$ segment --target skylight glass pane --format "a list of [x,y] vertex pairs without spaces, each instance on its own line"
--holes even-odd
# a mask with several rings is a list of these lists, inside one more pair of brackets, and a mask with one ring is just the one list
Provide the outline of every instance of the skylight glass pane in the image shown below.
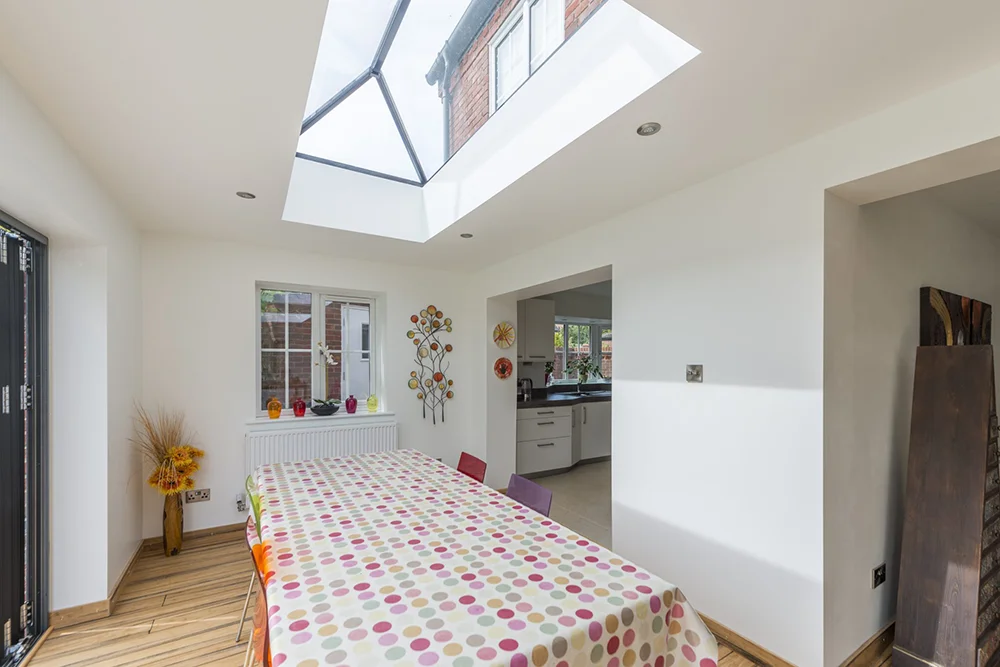
[[370,79],[309,129],[300,136],[298,147],[300,153],[415,181],[419,180],[378,84],[374,79]]
[[395,0],[329,0],[316,62],[305,111],[304,118],[310,115],[352,81],[370,67],[395,5]]
[[438,85],[428,83],[428,71],[438,65],[438,56],[448,41],[452,44],[473,39],[483,24],[479,21],[471,20],[460,21],[472,5],[484,13],[492,13],[496,0],[470,2],[470,0],[425,0],[410,3],[382,69],[389,88],[425,173],[428,178],[443,164],[453,151],[446,143],[445,126],[445,106],[440,98]]

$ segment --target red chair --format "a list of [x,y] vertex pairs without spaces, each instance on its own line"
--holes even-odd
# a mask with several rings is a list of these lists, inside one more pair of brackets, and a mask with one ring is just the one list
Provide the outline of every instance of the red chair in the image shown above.
[[484,461],[466,452],[462,452],[459,461],[457,469],[460,472],[481,483],[484,482],[487,465]]

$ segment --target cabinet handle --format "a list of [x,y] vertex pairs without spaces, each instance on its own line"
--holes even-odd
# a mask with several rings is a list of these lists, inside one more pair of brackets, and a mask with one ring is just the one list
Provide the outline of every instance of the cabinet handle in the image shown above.
[[554,411],[541,411],[537,412],[537,415],[543,415],[554,414]]
[[583,408],[583,424],[587,424],[587,408],[585,405]]
[[555,445],[554,441],[549,443],[539,443],[538,442],[537,447],[544,447],[553,446]]
[[553,425],[556,423],[553,421],[549,421],[545,422],[537,422],[537,425],[541,426],[548,425]]
[[528,354],[529,358],[534,358],[543,359],[547,356],[545,355],[529,355]]

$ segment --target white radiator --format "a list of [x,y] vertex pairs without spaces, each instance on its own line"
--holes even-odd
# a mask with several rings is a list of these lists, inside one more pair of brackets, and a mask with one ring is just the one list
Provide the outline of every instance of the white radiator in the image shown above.
[[245,474],[250,475],[262,464],[347,456],[355,454],[396,450],[397,446],[397,425],[395,421],[374,418],[360,423],[311,427],[300,427],[282,428],[278,422],[265,428],[248,430],[245,437]]

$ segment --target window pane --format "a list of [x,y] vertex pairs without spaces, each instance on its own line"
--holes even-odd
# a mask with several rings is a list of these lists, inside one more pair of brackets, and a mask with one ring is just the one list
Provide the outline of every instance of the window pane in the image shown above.
[[360,351],[368,349],[364,344],[364,332],[368,328],[370,320],[370,308],[369,304],[364,304],[352,303],[347,305],[347,323],[348,327],[346,345],[345,350]]
[[392,0],[329,0],[304,116],[309,116],[370,66],[396,3]]
[[312,396],[312,372],[313,356],[311,352],[288,352],[288,372],[289,382],[288,401],[284,407],[290,408],[293,401],[300,397],[308,403]]
[[325,321],[324,342],[329,349],[338,351],[343,349],[343,336],[344,322],[346,315],[344,311],[344,304],[339,301],[324,299],[324,315]]
[[335,108],[299,137],[298,152],[414,181],[419,180],[379,86],[374,79],[370,79]]
[[337,365],[325,364],[326,389],[324,398],[328,399],[342,400],[348,396],[343,392],[346,368],[343,362],[343,357],[341,353],[336,353],[332,356]]
[[288,349],[312,351],[312,322],[311,315],[312,311],[311,294],[307,293],[290,292],[286,294],[288,305]]
[[532,72],[540,66],[545,60],[563,41],[564,35],[565,12],[564,8],[565,0],[536,0],[530,9],[531,33],[531,68]]
[[555,350],[554,369],[552,375],[552,381],[563,379],[563,371],[565,364],[565,345],[564,324],[556,323],[554,330],[554,346]]
[[370,393],[370,361],[363,358],[363,353],[359,351],[346,353],[347,366],[347,376],[348,380],[347,387],[347,393],[361,399],[365,399]]
[[[450,110],[452,137],[446,139],[444,118],[449,111],[444,102],[457,96],[441,95],[442,89],[448,91],[461,78],[460,69],[477,77],[477,87],[486,92],[488,73],[488,60],[483,46],[478,46],[480,58],[471,53],[463,66],[453,62],[447,67],[439,56],[446,44],[471,44],[480,25],[467,21],[459,28],[459,21],[470,8],[471,0],[434,0],[410,3],[383,67],[384,76],[425,174],[429,178],[488,117],[488,97],[477,100],[477,104],[466,103],[471,118],[467,122],[456,107]],[[436,70],[440,78],[447,76],[447,81],[438,81],[428,73]]]
[[270,290],[260,290],[260,307],[261,349],[285,349],[285,332],[285,292]]
[[507,99],[528,76],[527,57],[527,27],[523,20],[518,20],[508,34],[497,44],[495,61],[496,73],[496,102],[497,108]]
[[266,410],[266,406],[271,397],[275,397],[282,402],[283,407],[287,407],[287,400],[285,382],[286,377],[285,368],[285,352],[261,352],[261,385],[260,410]]
[[612,329],[608,328],[601,328],[601,368],[603,376],[607,379],[611,379],[612,375]]

